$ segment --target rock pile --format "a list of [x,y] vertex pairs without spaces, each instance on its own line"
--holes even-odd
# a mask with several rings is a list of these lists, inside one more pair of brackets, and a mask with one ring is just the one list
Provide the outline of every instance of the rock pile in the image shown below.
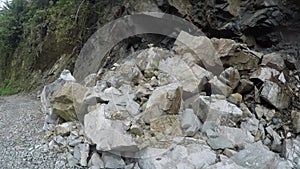
[[279,168],[300,168],[300,137],[296,135],[300,133],[300,107],[298,102],[300,82],[298,70],[289,69],[289,65],[285,65],[284,57],[277,53],[264,54],[250,50],[245,45],[226,39],[210,39],[204,36],[196,37],[183,32],[178,37],[172,50],[153,47],[135,53],[116,62],[98,75],[93,74],[87,77],[82,84],[76,83],[74,78],[66,70],[58,80],[50,85],[46,86],[41,96],[46,119],[45,123],[49,141],[48,148],[62,151],[64,155],[57,163],[56,167],[105,168],[148,169],[173,168]]

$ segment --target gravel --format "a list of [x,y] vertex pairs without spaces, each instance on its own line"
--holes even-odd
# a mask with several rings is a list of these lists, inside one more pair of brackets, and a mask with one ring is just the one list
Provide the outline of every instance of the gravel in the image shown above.
[[50,168],[56,168],[55,164],[60,154],[53,151],[48,151],[48,144],[44,137],[45,134],[42,129],[43,125],[43,119],[44,117],[40,110],[40,104],[39,102],[28,97],[20,96],[14,96],[4,97],[0,97],[0,168],[2,169],[23,168],[21,169]]

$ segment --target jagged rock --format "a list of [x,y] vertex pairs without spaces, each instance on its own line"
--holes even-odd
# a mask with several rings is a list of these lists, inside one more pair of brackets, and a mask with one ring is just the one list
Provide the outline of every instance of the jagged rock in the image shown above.
[[281,144],[282,144],[281,140],[281,136],[269,126],[266,128],[267,133],[274,139],[272,139],[273,141],[271,147],[272,150],[279,152],[281,152]]
[[280,54],[276,53],[272,53],[264,55],[262,61],[261,65],[267,66],[275,69],[279,71],[282,71],[285,67],[284,59],[282,58]]
[[242,102],[243,100],[243,96],[242,95],[238,93],[233,93],[235,94],[231,94],[227,99],[229,102],[239,106]]
[[120,89],[119,87],[121,93],[119,96],[110,94],[112,96],[109,100],[108,104],[105,107],[105,111],[107,116],[109,116],[113,119],[121,119],[119,120],[125,119],[130,116],[135,116],[139,114],[140,112],[140,105],[136,102],[134,100],[136,96],[135,95],[135,91],[132,90],[130,86],[126,85],[123,85]]
[[250,167],[254,169],[271,168],[276,168],[278,164],[280,161],[279,157],[274,153],[265,148],[261,142],[256,142],[256,143],[249,145],[243,150],[242,150],[236,154],[231,158],[235,163],[243,167],[248,168]]
[[274,69],[267,67],[262,67],[260,68],[254,72],[252,74],[250,77],[250,79],[257,79],[263,82],[267,81],[265,80],[270,80],[273,76],[274,78],[278,76],[279,76],[280,72]]
[[60,75],[60,76],[57,80],[50,84],[44,87],[42,92],[40,96],[41,99],[42,111],[45,115],[45,120],[43,128],[46,132],[54,127],[58,117],[53,111],[50,101],[53,93],[66,83],[74,82],[76,81],[74,77],[71,74],[69,70],[64,70]]
[[186,136],[193,136],[198,132],[201,127],[201,123],[197,116],[195,115],[193,110],[191,109],[186,109],[181,115],[181,126]]
[[100,156],[97,152],[93,152],[91,156],[91,160],[90,158],[89,165],[87,166],[91,167],[93,166],[98,169],[104,168],[104,163]]
[[247,131],[249,131],[252,135],[256,135],[256,134],[258,130],[259,122],[260,121],[255,118],[248,118],[246,121],[241,123],[241,128]]
[[276,113],[274,109],[271,110],[261,105],[256,105],[255,110],[256,114],[258,119],[260,119],[264,116],[268,122],[269,121],[272,120],[273,116],[274,118],[275,113]]
[[87,161],[89,154],[89,149],[90,151],[89,144],[80,144],[76,146],[75,145],[74,152],[74,158],[78,160],[80,165],[83,166],[87,166]]
[[221,62],[217,55],[217,52],[210,39],[205,36],[193,36],[187,33],[182,31],[178,36],[175,42],[176,47],[175,48],[176,53],[182,55],[185,53],[189,53],[193,54],[197,62],[203,64],[207,70],[214,72],[212,73],[217,73],[222,71],[223,67]]
[[122,122],[118,120],[113,120],[107,119],[105,118],[104,105],[102,105],[97,109],[85,115],[85,122],[84,126],[86,137],[93,143],[97,145],[96,148],[101,151],[110,151],[112,150],[122,152],[124,151],[133,152],[138,150],[136,143],[135,143],[130,135],[126,133],[126,129],[124,127]]
[[277,84],[273,82],[269,81],[266,81],[260,95],[262,99],[263,99],[275,107],[280,110],[288,108],[290,104],[291,100],[289,93],[284,89]]
[[290,164],[291,168],[300,168],[300,151],[300,138],[299,136],[295,139],[285,139],[284,141],[282,155],[287,159]]
[[233,89],[234,89],[238,86],[240,79],[240,75],[238,70],[232,67],[226,69],[220,74],[219,78],[221,81],[229,86]]
[[250,50],[244,45],[236,43],[232,40],[226,39],[220,39],[212,38],[211,40],[217,50],[218,54],[218,58],[222,61],[223,65],[234,67],[239,70],[250,70],[257,67],[261,57],[263,55]]
[[285,76],[283,72],[281,72],[278,78],[278,80],[280,80],[284,85],[286,83],[286,79]]
[[[171,168],[196,168],[207,167],[215,162],[216,158],[216,155],[208,146],[199,144],[190,144],[185,146],[179,145],[178,145],[172,149],[173,150],[168,151],[164,149],[157,149],[149,148],[145,149],[142,153],[138,162],[141,169],[142,168],[160,169]],[[149,158],[144,158],[146,157],[151,157]],[[173,162],[176,161],[176,163]]]
[[240,109],[235,105],[226,101],[224,97],[223,98],[217,95],[215,96],[210,96],[212,97],[206,96],[200,96],[194,101],[193,105],[193,109],[195,113],[200,119],[202,122],[209,121],[218,121],[220,124],[220,121],[225,122],[230,119],[230,120],[234,122],[238,122],[241,118],[243,114],[242,110]]
[[145,112],[144,113],[142,119],[147,123],[148,123],[160,117],[161,115],[166,114],[178,114],[181,103],[182,95],[182,87],[175,83],[160,87],[156,89],[150,97],[147,103]]
[[[231,142],[232,145],[240,147],[243,147],[249,144],[254,142],[254,138],[251,134],[251,133],[242,129],[230,127],[224,126],[220,126],[217,132],[219,136],[219,137],[224,138],[224,140]],[[230,147],[225,147],[228,148],[232,148]]]
[[131,85],[137,84],[143,79],[143,75],[138,67],[135,62],[135,60],[127,60],[118,67],[114,71],[110,71],[106,72],[102,78],[102,80],[104,80],[111,84],[113,85],[111,86],[118,88],[122,85],[124,84]]
[[249,80],[245,79],[241,79],[240,82],[239,86],[237,87],[236,92],[242,94],[248,93],[254,89],[254,85],[253,82],[252,82]]
[[96,84],[97,78],[97,74],[93,73],[95,74],[91,74],[86,77],[83,82],[84,86],[87,87],[94,87]]
[[210,147],[215,150],[229,148],[233,148],[234,146],[231,141],[227,140],[228,139],[221,137],[223,136],[218,136],[220,137],[214,137],[216,138],[213,137],[208,139],[207,142]]
[[61,135],[65,136],[70,134],[70,133],[74,128],[75,126],[73,122],[65,122],[67,123],[63,123],[59,125],[55,126],[55,131],[57,135]]
[[296,133],[300,133],[300,112],[298,111],[292,111],[291,114],[292,120],[293,128]]
[[54,92],[51,101],[53,108],[53,112],[66,121],[72,121],[79,120],[82,124],[84,116],[87,112],[87,107],[85,103],[84,105],[83,99],[85,95],[85,94],[88,90],[87,88],[77,83],[68,83],[64,85],[61,88]]
[[209,81],[209,83],[211,86],[211,92],[214,94],[219,94],[223,95],[227,97],[232,93],[233,89],[227,85],[217,78],[217,76],[214,77],[214,78]]
[[120,156],[113,154],[105,152],[103,153],[102,154],[102,158],[104,163],[104,167],[108,169],[111,169],[124,168],[126,165],[124,161]]
[[199,66],[195,64],[190,65],[180,57],[176,56],[177,57],[167,58],[167,59],[160,62],[159,66],[159,70],[164,73],[168,74],[170,76],[168,81],[172,82],[173,83],[178,83],[182,85],[183,89],[183,91],[191,93],[199,93],[204,87],[208,80],[212,78],[212,73]]
[[159,48],[155,48],[151,47],[151,48],[145,50],[140,53],[136,58],[136,63],[142,72],[143,71],[146,77],[151,77],[154,75],[154,71],[157,71],[159,67],[160,63],[163,59],[167,59],[169,57],[174,55],[170,52],[166,50],[163,50]]

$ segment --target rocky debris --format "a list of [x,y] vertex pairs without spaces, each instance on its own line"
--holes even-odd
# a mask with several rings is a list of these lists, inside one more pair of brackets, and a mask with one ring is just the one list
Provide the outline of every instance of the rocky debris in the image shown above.
[[126,165],[123,159],[119,156],[114,154],[108,153],[104,153],[103,152],[102,157],[104,164],[104,168],[110,169],[123,168],[126,166]]
[[222,61],[222,65],[227,67],[234,67],[239,70],[250,70],[258,67],[259,62],[262,56],[262,54],[252,51],[245,45],[235,43],[233,40],[223,39],[219,39],[213,38],[211,40],[215,47],[218,53],[218,58]]
[[300,133],[300,112],[298,111],[293,111],[291,112],[292,122],[295,133]]
[[238,70],[232,67],[226,69],[220,74],[219,78],[221,81],[229,86],[233,89],[234,89],[238,86],[240,79],[240,75]]
[[154,90],[147,103],[145,111],[142,118],[146,123],[150,123],[152,121],[165,114],[178,114],[181,104],[182,95],[182,91],[181,86],[180,86],[176,84],[168,84],[170,85],[158,87],[156,90]]
[[85,114],[87,114],[87,107],[85,103],[84,105],[83,99],[88,89],[85,87],[77,83],[67,83],[53,93],[51,100],[51,103],[53,108],[53,112],[64,120],[67,121],[73,121],[78,120],[83,123],[83,119]]
[[231,103],[228,102],[224,97],[217,95],[211,97],[205,96],[200,96],[197,98],[193,104],[193,109],[195,113],[200,119],[202,122],[211,121],[215,122],[219,124],[225,123],[228,124],[228,120],[232,122],[230,123],[235,123],[239,121],[243,115],[243,111],[235,105]]
[[71,74],[69,70],[64,70],[60,75],[60,76],[57,80],[50,84],[46,86],[45,86],[40,96],[41,101],[42,105],[42,111],[45,115],[45,121],[43,129],[46,131],[47,131],[53,128],[55,125],[58,118],[58,117],[54,112],[53,114],[53,109],[51,104],[50,101],[53,94],[56,91],[62,86],[66,83],[74,82],[76,81],[74,77]]
[[167,58],[167,59],[160,62],[159,66],[159,70],[164,73],[166,73],[169,77],[170,81],[181,84],[184,92],[193,93],[197,93],[201,91],[204,87],[205,84],[207,84],[208,80],[212,78],[213,74],[196,64],[192,63],[192,65],[189,65],[187,61],[180,57],[173,57],[171,58]]
[[[138,163],[141,169],[142,168],[155,168],[159,169],[168,168],[187,168],[185,167],[192,168],[207,167],[215,162],[216,158],[216,155],[208,146],[199,144],[191,144],[186,146],[182,145],[178,145],[171,150],[166,153],[162,153],[167,151],[160,149],[149,149],[151,148],[146,149],[142,152],[141,159],[139,159]],[[145,156],[150,156],[150,158],[142,158]],[[174,161],[178,161],[175,164]]]
[[233,90],[232,88],[228,86],[220,80],[219,80],[216,75],[212,80],[209,81],[209,83],[211,86],[211,90],[213,94],[219,94],[223,95],[227,97],[231,94]]
[[[250,50],[247,46],[227,39],[210,39],[204,36],[193,36],[182,32],[178,38],[173,48],[167,49],[162,49],[150,46],[146,49],[125,57],[109,60],[96,77],[87,80],[88,87],[80,86],[76,83],[67,83],[51,94],[52,100],[56,99],[50,107],[55,108],[59,105],[69,104],[65,112],[72,108],[73,115],[77,117],[75,106],[84,104],[84,126],[76,122],[70,122],[59,124],[50,133],[49,142],[44,148],[49,151],[63,150],[62,157],[57,161],[57,166],[101,168],[219,168],[227,167],[232,168],[290,168],[298,164],[297,152],[289,145],[295,142],[299,127],[297,99],[299,95],[299,73],[295,70],[276,63],[279,58],[269,58],[277,53],[264,54]],[[72,99],[68,96],[72,85],[82,90]],[[237,14],[238,10],[234,10],[238,4],[231,3],[231,12]],[[64,97],[57,97],[58,93]],[[293,152],[292,156],[287,153]],[[284,159],[277,154],[283,155]]]
[[285,68],[285,64],[284,60],[281,56],[280,54],[276,53],[272,53],[264,55],[262,61],[261,65],[267,66],[275,69],[279,71],[281,71]]
[[[86,115],[84,120],[85,122],[84,128],[86,136],[92,143],[97,145],[97,150],[104,151],[119,151],[121,152],[126,151],[133,152],[138,150],[137,145],[129,134],[127,134],[122,123],[122,121],[116,121],[108,119],[105,118],[104,105],[102,105],[97,109],[91,112]],[[110,136],[108,137],[102,137],[104,136]]]
[[184,131],[186,136],[193,136],[200,130],[201,126],[202,125],[200,121],[192,109],[186,109],[181,115],[181,126]]
[[206,69],[215,73],[216,73],[222,70],[222,64],[220,59],[218,58],[216,49],[215,48],[210,40],[210,39],[205,36],[193,36],[185,32],[180,32],[175,42],[176,47],[175,50],[177,54],[191,53],[194,56],[197,63],[202,64]]
[[251,167],[252,168],[258,168],[256,169],[263,168],[276,168],[279,162],[279,158],[281,158],[276,154],[268,150],[261,142],[258,142],[248,146],[243,150],[242,150],[234,155],[233,155],[231,159],[237,164],[243,167],[247,168]]
[[287,90],[275,83],[270,81],[266,81],[260,95],[262,99],[263,99],[269,103],[273,106],[280,110],[288,108],[290,105],[291,99],[290,95]]
[[253,80],[257,79],[261,81],[261,82],[265,82],[267,80],[271,80],[271,79],[279,76],[280,72],[274,69],[267,67],[262,67],[260,68],[254,72],[253,73],[250,78],[251,79]]
[[282,155],[288,160],[289,164],[295,168],[299,168],[300,166],[300,161],[299,156],[300,158],[300,151],[299,153],[300,147],[300,138],[299,136],[295,139],[287,139],[284,141]]

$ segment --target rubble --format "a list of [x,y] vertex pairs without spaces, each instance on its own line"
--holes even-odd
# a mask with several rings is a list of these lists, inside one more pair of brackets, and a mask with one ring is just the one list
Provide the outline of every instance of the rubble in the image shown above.
[[51,92],[43,96],[43,110],[54,112],[59,123],[46,135],[50,142],[45,145],[45,151],[54,151],[61,148],[64,152],[62,162],[57,162],[57,167],[65,164],[69,167],[81,166],[94,169],[99,168],[151,168],[155,169],[172,168],[276,168],[294,168],[299,166],[299,154],[296,150],[299,143],[299,138],[295,138],[299,132],[299,111],[295,103],[295,97],[300,90],[296,90],[299,82],[291,76],[297,73],[292,69],[289,73],[284,63],[276,63],[283,58],[277,53],[264,54],[250,50],[247,46],[228,39],[210,39],[204,36],[195,36],[182,32],[175,42],[174,51],[151,46],[146,49],[112,63],[101,70],[97,77],[93,74],[87,77],[84,82],[85,86],[75,83],[73,78],[69,78],[70,82],[61,83]]

